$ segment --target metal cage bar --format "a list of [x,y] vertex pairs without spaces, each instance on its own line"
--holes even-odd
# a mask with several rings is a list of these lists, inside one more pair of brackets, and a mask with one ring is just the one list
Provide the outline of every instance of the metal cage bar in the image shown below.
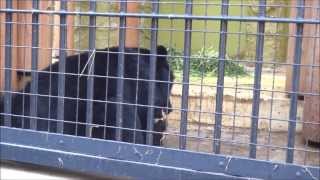
[[[224,20],[220,22],[220,34],[219,47],[218,68],[217,88],[216,99],[215,118],[214,133],[213,131],[214,136],[213,149],[214,153],[219,154],[220,152],[220,145],[221,131],[222,125],[221,127],[222,120],[223,102],[224,81],[225,63],[227,38],[228,26],[228,21]],[[221,11],[221,15],[223,16],[228,16],[229,0],[222,0]]]
[[[59,52],[59,66],[58,83],[58,100],[57,115],[57,119],[60,120],[57,124],[57,132],[59,133],[63,133],[64,125],[64,98],[62,98],[65,94],[65,80],[66,60],[67,52],[66,54],[67,42],[67,15],[61,13],[60,18],[60,42],[59,47],[60,45]],[[61,11],[67,11],[67,4],[68,2],[64,0],[61,0],[60,3],[61,8],[60,6]]]
[[[105,175],[121,175],[145,179],[251,179],[319,179],[320,175],[318,157],[320,151],[298,141],[300,127],[306,124],[318,126],[320,122],[299,119],[300,105],[297,98],[301,95],[319,97],[319,93],[299,90],[300,70],[320,68],[316,61],[304,63],[304,39],[319,41],[318,26],[315,34],[309,34],[305,24],[320,25],[318,17],[305,19],[304,12],[308,9],[319,14],[320,8],[305,5],[306,0],[297,0],[299,5],[275,5],[265,0],[259,0],[258,5],[254,5],[254,14],[244,13],[250,4],[243,0],[236,5],[229,0],[196,2],[191,0],[178,1],[102,0],[77,1],[57,0],[61,5],[60,10],[42,10],[41,0],[29,0],[32,4],[32,9],[16,7],[15,1],[7,0],[6,7],[0,10],[2,21],[5,43],[0,45],[5,51],[1,69],[5,73],[4,104],[0,104],[0,138],[0,160],[11,160]],[[31,80],[24,89],[15,91],[17,86],[12,80],[28,72],[16,62],[16,50],[27,49],[27,66],[31,65]],[[45,47],[41,34],[42,27],[60,28],[60,34],[55,40],[60,40],[58,47]],[[279,41],[286,43],[288,38],[295,39],[293,62],[279,62],[288,59],[284,56],[278,59],[278,49],[283,48]],[[295,18],[280,18],[267,10],[271,8],[295,8],[299,11]],[[59,62],[53,63],[56,59],[51,57],[49,65],[46,69],[38,69],[43,59],[42,51],[60,50]],[[74,39],[68,28],[72,28],[88,41],[76,48],[67,46],[67,41]],[[25,39],[15,38],[20,26],[27,32],[32,29],[31,45],[25,45]],[[285,69],[279,66],[292,68],[292,86],[290,90],[277,84],[286,81]],[[127,31],[138,32],[138,47],[131,47],[126,40],[131,34]],[[237,74],[229,76],[230,69],[234,71],[235,64],[242,67],[250,79]],[[60,24],[41,21],[43,16],[59,16]],[[168,47],[168,55],[158,53],[158,43]],[[161,117],[169,121],[156,122],[159,109],[168,111]],[[99,41],[99,33],[107,31],[108,35],[103,45]],[[104,58],[107,68],[100,70],[97,57]],[[288,33],[286,29],[290,22],[298,28],[296,32]],[[43,121],[48,122],[48,131],[39,131]],[[128,12],[131,4],[142,9],[133,13]],[[159,137],[163,147],[154,146],[153,140]],[[50,77],[49,88],[44,90],[46,77]],[[12,128],[17,120],[22,121],[22,127]],[[306,48],[316,58],[316,43],[313,50]],[[80,53],[75,56],[67,57],[68,51]],[[139,26],[130,22],[130,18],[139,20]],[[133,135],[133,141],[127,141],[129,130]],[[209,64],[217,68],[209,72],[206,68]],[[165,92],[167,107],[160,98]],[[160,56],[167,58],[168,62],[160,63]],[[126,123],[127,117],[134,123],[134,127]],[[195,70],[194,61],[202,63]],[[74,18],[76,23],[70,25],[69,18]],[[71,76],[75,84],[66,83]],[[67,113],[68,102],[74,103]],[[27,18],[26,22],[17,17],[21,15]],[[85,69],[81,69],[83,61],[87,62]],[[58,125],[56,134],[51,126]],[[288,133],[282,129],[288,123]],[[207,9],[218,9],[222,11],[211,12]],[[42,109],[49,103],[48,112]],[[16,109],[18,102],[24,109]],[[100,9],[100,3],[109,10]],[[93,127],[100,128],[92,134]],[[101,99],[97,93],[103,92]],[[104,49],[95,49],[102,45]],[[252,111],[246,111],[249,105]],[[100,138],[96,134],[104,133]],[[115,99],[107,96],[116,95]],[[68,92],[70,86],[75,88]],[[175,75],[175,81],[170,78]],[[164,64],[165,70],[160,69]],[[290,100],[286,97],[290,93]],[[28,17],[32,17],[31,23]]]
[[[255,65],[254,78],[253,99],[252,108],[251,128],[250,137],[250,144],[249,157],[254,158],[256,158],[256,154],[257,134],[258,126],[259,114],[260,102],[261,84],[262,64],[263,64],[264,40],[265,26],[265,22],[258,22],[257,30],[256,49]],[[266,0],[260,0],[259,3],[259,17],[264,17],[266,14]]]
[[[286,162],[291,163],[293,162],[294,155],[295,137],[296,129],[297,111],[298,95],[300,80],[300,68],[302,52],[303,30],[304,24],[302,23],[297,23],[296,26],[296,37],[295,44],[294,61],[292,73],[293,74],[291,91],[290,96],[290,107],[289,118],[288,135],[288,139],[287,148],[288,146],[286,157]],[[297,19],[300,19],[304,17],[304,6],[305,0],[298,0],[297,3]]]
[[[97,12],[93,15],[104,17],[126,17],[147,18],[170,19],[196,20],[220,20],[218,21],[225,20],[231,21],[252,22],[258,22],[262,21],[266,22],[283,23],[293,23],[316,24],[320,24],[320,22],[316,19],[298,19],[287,18],[265,17],[259,17],[237,16],[229,16],[225,17],[221,16],[211,16],[193,15],[189,15],[173,14],[175,15],[169,14],[157,14],[157,15],[146,13],[124,13],[126,12],[121,13],[109,12]],[[9,9],[0,9],[0,12],[23,13],[34,13],[56,15],[73,15],[88,16],[92,15],[92,12],[87,12],[71,11],[65,12],[67,11],[59,11],[41,10],[35,11],[37,10],[29,10]]]
[[[95,25],[96,27],[96,17],[94,16],[90,16],[89,21],[89,51],[88,58],[89,56],[88,63],[90,64],[87,71],[89,75],[94,75],[95,69],[95,50],[96,30]],[[87,79],[87,97],[88,101],[86,101],[86,124],[87,122],[86,129],[86,135],[87,137],[91,137],[92,133],[92,127],[88,124],[92,124],[93,112],[93,103],[92,98],[93,100],[94,82],[94,77],[92,76],[88,76]],[[90,1],[90,11],[95,12],[96,10],[96,2],[94,1]]]
[[[183,70],[183,85],[182,90],[181,111],[181,118],[180,127],[179,148],[181,149],[185,149],[186,147],[186,142],[187,138],[186,137],[187,131],[187,127],[188,119],[187,121],[188,115],[188,105],[189,85],[190,61],[191,51],[192,21],[191,19],[187,19],[185,20],[184,47]],[[186,15],[192,15],[192,0],[186,0],[185,11]]]
[[[124,75],[124,67],[125,49],[126,29],[126,17],[125,16],[121,17],[120,16],[119,29],[119,49],[118,60],[117,73],[117,77],[120,79],[117,79],[117,102],[121,102],[117,104],[116,113],[117,120],[116,124],[116,127],[122,127],[123,121],[123,107],[120,103],[123,101],[123,97],[124,79],[123,81]],[[127,10],[127,2],[127,0],[120,1],[120,13],[125,13]],[[122,138],[122,132],[121,128],[117,128],[116,131],[116,140],[121,140]]]
[[[37,117],[37,102],[38,86],[38,71],[37,73],[38,65],[38,56],[39,36],[39,24],[38,26],[39,20],[39,14],[35,13],[33,14],[32,15],[32,50],[31,48],[32,59],[31,70],[32,68],[31,75],[31,94],[35,94],[30,96],[30,116],[33,117]],[[37,130],[37,123],[35,118],[31,118],[30,121],[30,128],[35,130],[36,128]],[[32,0],[32,5],[33,9],[39,9],[39,0]]]
[[[6,12],[5,19],[6,23],[5,28],[5,35],[6,33],[5,40],[5,69],[5,82],[4,91],[5,89],[4,98],[4,111],[7,115],[4,116],[4,125],[7,126],[11,126],[12,122],[11,124],[12,117],[10,116],[12,108],[12,95],[10,91],[11,91],[12,85],[11,81],[12,79],[12,70],[9,68],[12,68],[12,47],[11,49],[12,41],[12,13],[8,12]],[[11,10],[12,6],[12,1],[10,0],[6,0],[6,8]]]
[[[155,82],[156,78],[157,52],[157,46],[158,38],[157,40],[158,32],[157,33],[158,25],[158,19],[156,18],[152,18],[151,27],[150,52],[150,68],[149,70],[150,80],[148,84],[148,103],[151,107],[148,108],[147,121],[147,130],[149,131],[153,131],[154,122],[153,117],[154,119],[154,108],[151,106],[154,106],[155,96]],[[158,14],[159,10],[159,0],[153,0],[152,3],[152,13],[154,14]],[[147,133],[147,137],[146,141],[148,145],[152,145],[153,143],[153,134],[151,133]]]
[[[87,138],[68,136],[50,133],[0,127],[0,132],[1,138],[0,145],[1,151],[0,158],[10,160],[19,160],[23,162],[34,162],[38,161],[38,164],[43,165],[74,170],[84,172],[118,176],[128,176],[145,179],[155,179],[153,178],[165,179],[241,179],[315,179],[320,177],[319,167],[299,166],[291,164],[287,164],[267,161],[259,161],[251,159],[218,155],[203,153],[198,153],[158,147],[139,145],[121,142],[96,140],[93,141]],[[115,156],[116,152],[122,152],[121,160]],[[144,158],[136,154],[142,153]],[[63,147],[60,142],[64,142]],[[81,163],[82,168],[78,168]],[[190,172],[185,175],[185,171]],[[46,143],[51,141],[52,144]]]

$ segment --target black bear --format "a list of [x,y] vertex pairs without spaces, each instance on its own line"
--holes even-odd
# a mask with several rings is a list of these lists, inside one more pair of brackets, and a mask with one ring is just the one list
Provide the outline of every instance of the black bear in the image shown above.
[[[65,82],[64,105],[63,133],[67,134],[85,136],[86,124],[87,90],[88,76],[93,77],[92,122],[91,127],[91,137],[115,140],[117,96],[117,81],[119,78],[117,70],[119,49],[116,46],[111,48],[102,49],[96,50],[91,57],[88,52],[70,56],[66,58],[64,78]],[[147,115],[148,113],[148,85],[150,78],[149,72],[150,66],[150,50],[142,48],[125,48],[124,63],[123,92],[122,111],[123,120],[122,141],[146,144]],[[36,97],[37,111],[37,130],[44,131],[57,132],[58,95],[59,81],[59,63],[57,62],[38,72],[38,92]],[[159,145],[162,137],[161,132],[165,131],[166,127],[166,123],[162,118],[167,114],[171,112],[170,93],[172,87],[173,75],[166,58],[167,52],[166,48],[162,46],[158,46],[157,50],[156,67],[156,74],[154,104],[154,131],[160,132],[153,134],[153,145]],[[21,92],[12,96],[12,126],[19,128],[30,128],[30,111],[31,83],[29,82]],[[0,113],[3,112],[3,101],[0,104]],[[0,120],[1,125],[3,125],[3,115],[1,115]]]

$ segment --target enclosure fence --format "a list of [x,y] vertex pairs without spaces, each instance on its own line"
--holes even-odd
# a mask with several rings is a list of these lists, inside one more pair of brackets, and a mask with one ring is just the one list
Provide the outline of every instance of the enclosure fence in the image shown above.
[[0,159],[36,164],[95,174],[132,177],[146,179],[250,179],[320,179],[320,0],[259,0],[255,1],[239,0],[191,0],[179,1],[157,0],[23,0],[0,0],[0,133]]

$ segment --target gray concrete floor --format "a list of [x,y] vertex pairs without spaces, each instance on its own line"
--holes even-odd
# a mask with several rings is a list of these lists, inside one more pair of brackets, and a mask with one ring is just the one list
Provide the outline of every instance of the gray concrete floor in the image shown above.
[[0,168],[0,179],[3,180],[37,180],[84,180],[89,179],[100,180],[114,180],[119,179],[120,178],[104,177],[89,175],[78,173],[62,170],[40,166],[33,165],[29,164],[12,162],[8,161],[1,161]]

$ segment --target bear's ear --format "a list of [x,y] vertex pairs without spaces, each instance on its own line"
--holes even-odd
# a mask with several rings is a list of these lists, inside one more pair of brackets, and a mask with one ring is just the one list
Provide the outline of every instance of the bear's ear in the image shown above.
[[157,54],[160,55],[167,55],[168,51],[167,53],[167,48],[161,45],[160,44],[157,48]]

